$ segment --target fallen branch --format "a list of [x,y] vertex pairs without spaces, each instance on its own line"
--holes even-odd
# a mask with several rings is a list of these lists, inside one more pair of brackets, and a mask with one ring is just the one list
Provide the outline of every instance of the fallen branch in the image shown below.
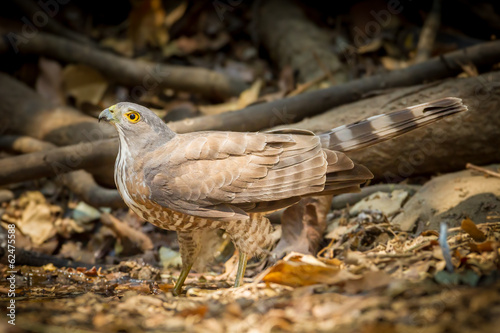
[[[207,130],[255,131],[286,123],[290,123],[322,112],[331,107],[361,99],[368,92],[375,89],[403,86],[434,80],[461,72],[460,63],[472,62],[477,66],[495,63],[500,60],[500,41],[494,41],[453,52],[438,58],[381,76],[360,79],[342,85],[315,91],[269,103],[254,105],[238,111],[168,123],[170,127],[178,133]],[[440,152],[410,172],[411,175],[462,168],[464,164],[472,159],[486,164],[498,160],[498,149],[493,147],[498,138],[495,122],[499,119],[494,112],[489,118],[484,115],[495,111],[495,96],[488,87],[480,84],[499,81],[499,73],[483,74],[483,81],[473,78],[445,82],[428,87],[418,87],[418,91],[412,92],[415,88],[407,89],[404,101],[408,104],[413,92],[413,104],[422,103],[422,91],[429,89],[425,98],[429,100],[447,96],[457,96],[463,98],[466,104],[474,108],[467,113],[469,128],[467,137],[458,131],[444,133],[447,145],[441,144],[436,146]],[[79,169],[86,169],[98,165],[107,170],[106,179],[111,182],[114,161],[118,148],[117,140],[110,139],[55,149],[51,152],[37,153],[0,160],[0,184],[4,184],[50,176]],[[44,108],[36,106],[36,112],[30,113],[30,103],[25,98],[24,92],[40,97],[26,86],[7,76],[0,74],[0,85],[13,87],[20,86],[21,90],[0,90],[0,115],[5,115],[5,119],[12,119],[12,127],[23,129],[25,135],[33,132],[46,137],[57,137],[59,142],[69,140],[59,133],[74,132],[82,126],[73,124],[64,128],[59,127],[50,131],[39,129],[43,115],[58,117]],[[409,153],[420,150],[419,145],[427,140],[424,135],[415,141],[415,133],[397,139],[404,145],[389,144],[394,140],[376,146],[376,150],[368,149],[355,153],[356,160],[366,164],[379,178],[385,173],[400,174],[400,164],[392,157],[408,158]],[[310,128],[311,122],[292,125],[298,127],[316,130],[324,130],[379,113],[381,104],[370,99],[350,106],[346,116],[342,116],[336,111]],[[101,136],[112,127],[97,127],[95,120],[82,119],[88,127],[83,133],[100,130]],[[394,99],[383,96],[378,97],[385,109],[389,104],[387,100],[394,102],[402,99],[400,91],[395,91]],[[478,90],[491,95],[488,103],[478,100]],[[13,109],[23,113],[23,117],[9,117]],[[462,148],[459,153],[453,153],[459,141]],[[480,149],[473,148],[473,143],[481,141]],[[387,147],[384,154],[379,153],[381,145]],[[426,129],[421,129],[417,133],[425,133]],[[399,180],[390,178],[390,183]],[[6,171],[10,167],[12,175]],[[104,171],[95,174],[104,174]],[[362,108],[359,103],[364,103]]]
[[447,172],[463,169],[467,162],[473,161],[477,164],[484,165],[500,161],[500,138],[498,131],[500,120],[497,113],[500,106],[500,96],[496,90],[500,79],[500,72],[493,72],[474,77],[459,79],[451,79],[435,84],[404,88],[382,95],[344,105],[293,125],[294,127],[317,132],[323,132],[335,126],[352,123],[361,119],[448,96],[460,97],[469,110],[458,115],[452,116],[388,141],[349,153],[349,157],[369,168],[377,179],[390,183],[397,183],[409,177],[440,172]]
[[116,189],[107,189],[97,184],[91,174],[83,170],[78,170],[60,176],[61,181],[65,185],[74,193],[80,197],[80,199],[92,206],[97,207],[124,208],[127,207],[125,203]]
[[118,141],[111,139],[62,147],[50,150],[0,159],[0,184],[6,184],[13,183],[45,177],[54,176],[81,169],[87,169],[97,165],[113,165],[118,147]]
[[[478,82],[500,82],[500,72],[484,74],[480,78],[453,79],[436,85],[420,87],[413,87],[393,92],[389,95],[379,96],[344,106],[294,125],[294,127],[320,132],[341,124],[345,124],[389,110],[423,102],[422,95],[426,96],[426,100],[438,99],[447,96],[456,96],[462,98],[469,107],[469,111],[450,119],[438,122],[430,127],[420,129],[400,137],[350,154],[357,162],[364,164],[379,178],[391,183],[398,182],[409,176],[461,169],[470,159],[485,164],[500,160],[500,138],[497,134],[500,123],[500,119],[496,115],[500,101],[498,96],[492,93],[487,102],[478,98]],[[112,172],[118,145],[117,139],[110,139],[59,148],[47,152],[28,154],[0,160],[0,185],[26,180],[50,176],[97,165],[105,166]],[[393,101],[387,105],[387,100]],[[181,121],[172,124],[185,123]]]
[[[60,23],[53,18],[54,12],[51,12],[46,15],[47,19],[47,22],[39,27],[54,34],[56,34],[82,44],[94,45],[93,41],[84,35],[71,30],[66,26],[61,25]],[[47,13],[47,9],[42,9],[39,2],[31,1],[18,0],[14,0],[15,5],[17,5],[29,18],[35,17],[40,14],[41,10]],[[56,2],[51,4],[56,6],[56,9],[50,6],[50,1],[45,4],[52,8],[48,10],[53,10],[57,13],[59,6]]]
[[[16,266],[24,266],[22,265],[30,266],[43,266],[49,264],[51,264],[57,267],[71,267],[73,268],[84,267],[89,269],[93,267],[99,268],[101,267],[106,268],[105,265],[92,265],[59,257],[43,253],[32,251],[26,250],[17,246],[15,256],[16,254]],[[0,246],[0,262],[7,262],[7,254],[9,253],[6,246],[4,247]]]
[[282,124],[289,124],[299,121],[304,118],[316,115],[337,106],[361,100],[371,91],[385,89],[406,87],[442,79],[457,75],[462,72],[461,64],[470,62],[478,67],[496,64],[500,59],[500,41],[493,41],[484,43],[460,50],[455,51],[406,68],[379,75],[354,80],[344,84],[323,89],[309,92],[296,96],[286,98],[268,103],[253,105],[239,111],[229,112],[213,116],[205,116],[168,124],[175,130],[181,133],[194,131],[213,130],[256,131]]
[[54,144],[43,141],[31,137],[25,136],[9,135],[0,136],[0,149],[13,152],[25,154],[48,150],[56,148]]
[[247,88],[246,84],[241,81],[208,69],[192,67],[168,65],[135,60],[126,58],[66,39],[45,33],[38,33],[27,41],[21,40],[22,33],[9,32],[4,34],[0,40],[0,53],[5,53],[13,50],[15,53],[40,55],[68,63],[76,63],[83,64],[93,67],[114,82],[127,86],[132,87],[131,95],[133,99],[147,91],[153,89],[170,88],[176,90],[198,93],[213,99],[222,99],[237,95]]
[[475,165],[470,163],[467,163],[466,166],[467,169],[471,169],[487,174],[487,175],[495,177],[500,178],[500,173],[495,172],[481,167]]
[[[126,206],[117,190],[113,189],[107,189],[102,187],[97,184],[91,174],[83,170],[79,170],[59,175],[59,180],[74,193],[87,203],[95,207],[102,207],[121,208]],[[55,145],[29,137],[4,136],[0,138],[0,149],[22,153],[35,152],[46,152],[55,149]],[[5,163],[4,167],[7,174],[11,174],[14,177],[19,174],[19,166],[24,164],[17,164],[19,157],[23,158],[31,154],[27,154],[7,159],[0,160],[0,164],[5,162],[14,161],[13,163]]]

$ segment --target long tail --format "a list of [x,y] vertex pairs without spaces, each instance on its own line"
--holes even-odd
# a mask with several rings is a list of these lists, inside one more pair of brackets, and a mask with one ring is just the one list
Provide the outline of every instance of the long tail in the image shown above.
[[347,125],[340,126],[320,135],[321,141],[323,147],[331,150],[344,152],[351,151],[369,146],[395,137],[420,127],[427,125],[449,115],[467,110],[467,106],[463,104],[461,98],[448,97],[442,99],[413,106],[386,114],[381,114]]

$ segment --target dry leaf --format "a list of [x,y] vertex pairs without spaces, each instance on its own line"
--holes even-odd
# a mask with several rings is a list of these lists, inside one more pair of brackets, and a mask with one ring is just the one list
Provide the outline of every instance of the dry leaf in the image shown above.
[[262,87],[263,82],[259,79],[254,82],[251,87],[242,92],[237,100],[235,100],[215,105],[199,106],[199,110],[206,115],[214,115],[230,111],[233,111],[241,109],[257,101],[259,96],[260,91]]
[[104,47],[109,48],[115,51],[115,52],[127,57],[132,57],[134,53],[132,40],[128,39],[120,39],[113,37],[109,37],[104,39],[99,43]]
[[389,71],[406,68],[410,65],[407,61],[401,60],[386,56],[384,57],[385,56],[381,57],[380,56],[380,61],[385,69],[389,70]]
[[102,98],[108,86],[108,83],[104,77],[97,71],[89,66],[79,64],[77,65],[69,65],[64,68],[63,75],[64,86],[67,94],[75,98],[77,107],[79,107],[84,103],[88,103],[96,106]]
[[183,1],[175,8],[169,12],[166,16],[164,20],[164,22],[167,28],[169,28],[180,19],[181,19],[184,14],[185,14],[187,7],[187,1]]
[[486,240],[486,236],[482,231],[478,229],[476,225],[470,218],[467,218],[461,221],[461,229],[468,233],[476,242],[483,242]]
[[300,262],[284,261],[280,261],[270,270],[268,274],[264,276],[263,281],[276,283],[294,287],[318,284],[334,284],[346,281],[352,278],[356,278],[356,276],[345,270],[329,266],[321,266]]
[[134,8],[131,10],[129,18],[130,23],[128,32],[130,38],[133,42],[136,49],[143,49],[148,43],[153,46],[157,47],[165,45],[169,39],[168,31],[165,23],[167,16],[162,4],[162,0],[141,0],[143,1],[136,2]]
[[486,242],[478,243],[471,243],[470,242],[469,247],[471,251],[480,252],[490,252],[494,251],[499,247],[499,243],[494,241],[484,241]]
[[[29,200],[24,209],[20,220],[15,223],[19,229],[24,235],[29,236],[34,245],[39,246],[56,234],[56,229],[54,223],[55,219],[51,205],[46,203],[45,199],[41,193],[37,192],[40,195],[33,194],[33,192],[28,192],[20,199],[20,203],[25,200]],[[30,200],[30,197],[35,200]]]
[[59,253],[62,257],[71,259],[76,261],[85,263],[94,264],[95,260],[94,253],[83,247],[81,242],[70,241],[63,244]]
[[196,34],[192,37],[183,36],[165,46],[163,50],[163,56],[182,55],[188,55],[195,52],[200,51],[216,51],[220,49],[229,43],[231,39],[229,33],[223,32],[218,34],[215,38],[209,38],[205,35],[201,33]]
[[282,236],[278,244],[273,253],[280,257],[284,254],[291,251],[302,253],[316,253],[323,234],[326,228],[326,216],[330,209],[332,196],[319,196],[317,197],[310,197],[302,199],[296,204],[286,209],[283,214],[281,219],[282,225]]
[[263,82],[260,78],[253,83],[251,87],[242,92],[239,97],[237,105],[237,109],[241,109],[257,101],[263,84]]
[[182,310],[179,314],[182,317],[198,316],[202,318],[205,317],[205,316],[208,311],[208,306],[204,304],[191,308],[190,308]]
[[464,73],[469,77],[477,77],[479,74],[476,65],[471,62],[470,62],[463,64],[459,64],[461,67]]

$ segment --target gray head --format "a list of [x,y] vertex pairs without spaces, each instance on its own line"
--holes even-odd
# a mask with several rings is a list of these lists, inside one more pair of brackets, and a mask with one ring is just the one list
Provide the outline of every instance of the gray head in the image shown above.
[[126,102],[121,102],[102,111],[99,116],[99,121],[104,120],[114,125],[118,132],[120,139],[120,145],[127,144],[129,149],[136,150],[151,149],[165,143],[171,139],[176,135],[155,113],[147,108],[137,104]]

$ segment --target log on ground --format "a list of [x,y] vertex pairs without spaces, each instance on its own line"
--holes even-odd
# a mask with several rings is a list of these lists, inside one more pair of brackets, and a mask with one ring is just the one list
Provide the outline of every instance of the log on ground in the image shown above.
[[500,80],[500,72],[492,72],[475,77],[460,79],[449,79],[437,85],[423,85],[398,90],[388,94],[375,97],[339,107],[320,115],[293,125],[296,127],[320,133],[335,127],[382,113],[386,113],[409,106],[449,96],[462,98],[470,110],[444,119],[396,138],[349,154],[354,160],[367,166],[377,178],[389,182],[398,182],[407,177],[438,172],[445,172],[463,169],[468,162],[482,165],[500,161],[500,137],[497,132],[500,127],[500,118],[497,113],[500,108],[500,92],[497,87]]

